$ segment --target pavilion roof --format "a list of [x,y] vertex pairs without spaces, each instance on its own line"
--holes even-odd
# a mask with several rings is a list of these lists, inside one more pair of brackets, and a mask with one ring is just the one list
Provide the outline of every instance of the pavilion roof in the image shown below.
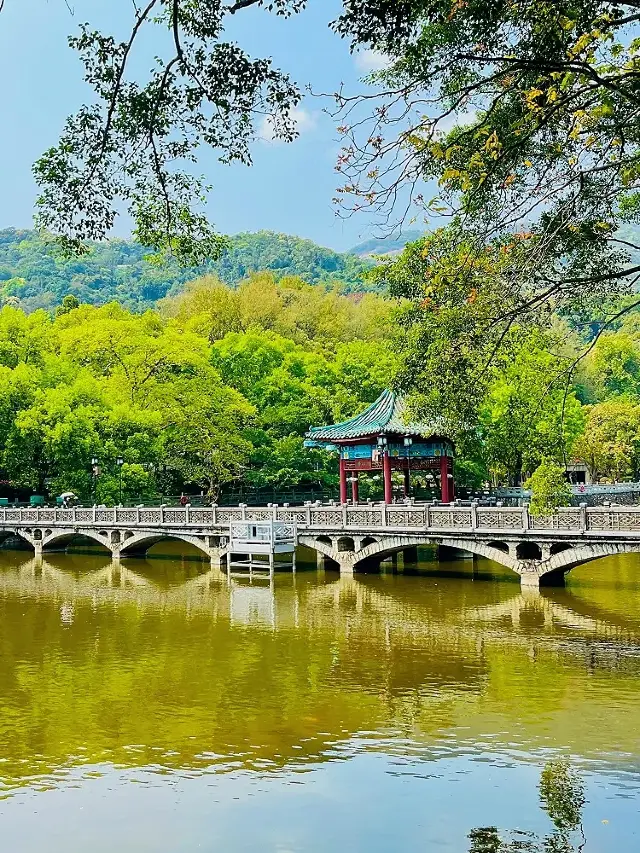
[[358,415],[337,424],[310,428],[306,435],[308,439],[316,441],[337,441],[389,434],[420,437],[443,436],[443,426],[433,423],[416,423],[406,422],[406,407],[403,399],[390,390],[385,390],[378,399]]

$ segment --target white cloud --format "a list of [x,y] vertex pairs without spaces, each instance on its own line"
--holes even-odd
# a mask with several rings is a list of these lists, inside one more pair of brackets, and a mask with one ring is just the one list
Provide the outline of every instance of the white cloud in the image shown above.
[[[301,135],[312,130],[316,127],[316,116],[312,113],[301,107],[295,107],[291,110],[290,115],[295,125],[298,135]],[[258,136],[261,141],[271,144],[278,144],[284,141],[275,136],[274,122],[272,116],[265,116],[262,120],[258,128]]]
[[357,69],[365,73],[369,73],[383,70],[389,67],[391,63],[391,59],[386,55],[378,51],[371,49],[367,49],[355,53],[354,58]]

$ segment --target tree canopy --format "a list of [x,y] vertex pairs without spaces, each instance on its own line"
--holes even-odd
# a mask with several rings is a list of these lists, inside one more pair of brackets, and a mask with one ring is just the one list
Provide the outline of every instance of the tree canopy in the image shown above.
[[[69,297],[55,314],[39,310],[28,315],[9,304],[0,309],[0,468],[12,488],[54,494],[70,490],[87,500],[137,499],[160,493],[201,490],[213,498],[231,482],[254,486],[333,485],[336,479],[335,460],[324,452],[303,450],[303,435],[310,425],[349,416],[376,398],[393,377],[396,360],[382,331],[391,313],[392,303],[367,293],[360,300],[294,279],[277,282],[265,272],[233,289],[211,277],[192,283],[184,293],[163,302],[161,311],[132,312],[115,302],[99,307],[81,304]],[[100,475],[94,483],[90,461],[99,458]],[[115,460],[124,459],[120,471]]]
[[[589,317],[597,336],[638,301],[631,297],[621,306],[620,297],[634,294],[638,278],[639,143],[640,45],[636,32],[640,3],[602,0],[510,0],[506,2],[414,0],[399,3],[347,1],[337,29],[389,56],[389,67],[370,78],[375,88],[364,96],[338,98],[345,143],[339,166],[345,180],[337,196],[346,213],[368,208],[391,220],[414,204],[428,217],[436,216],[445,227],[425,244],[423,268],[413,282],[414,294],[439,310],[443,332],[450,340],[462,386],[473,388],[478,367],[509,346],[519,326],[547,326],[558,312],[578,327]],[[415,314],[416,360],[430,355],[432,321]]]

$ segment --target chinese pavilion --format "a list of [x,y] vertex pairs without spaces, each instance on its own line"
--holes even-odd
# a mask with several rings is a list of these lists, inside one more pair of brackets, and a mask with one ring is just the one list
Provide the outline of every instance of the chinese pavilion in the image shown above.
[[411,471],[428,471],[440,482],[442,502],[448,503],[454,499],[453,467],[454,445],[434,424],[407,423],[404,401],[393,392],[387,390],[372,404],[359,415],[338,424],[310,428],[306,435],[305,446],[340,450],[340,502],[347,503],[347,479],[351,481],[353,502],[358,503],[358,477],[361,472],[383,472],[385,503],[392,503],[392,470],[401,470],[404,474],[404,495],[409,496]]

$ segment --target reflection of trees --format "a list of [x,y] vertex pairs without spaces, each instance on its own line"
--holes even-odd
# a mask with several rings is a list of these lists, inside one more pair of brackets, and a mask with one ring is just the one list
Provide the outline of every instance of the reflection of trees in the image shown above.
[[583,849],[586,842],[582,825],[582,811],[585,801],[583,781],[577,772],[565,761],[549,761],[543,768],[539,787],[541,804],[555,826],[552,833],[541,838],[532,833],[513,831],[501,835],[497,827],[482,827],[473,829],[469,834],[470,845],[468,853],[511,853],[511,851],[531,851],[531,853],[578,853]]
[[[0,775],[10,787],[67,767],[108,760],[123,765],[222,771],[226,766],[275,771],[344,758],[344,741],[361,732],[403,731],[422,758],[436,757],[443,731],[455,732],[455,749],[473,751],[490,718],[500,719],[502,732],[517,724],[527,750],[548,742],[549,731],[566,749],[588,757],[600,749],[601,719],[610,709],[608,691],[594,694],[582,677],[586,652],[590,671],[602,672],[623,702],[608,719],[608,738],[618,751],[632,753],[640,712],[634,699],[640,664],[634,656],[616,656],[621,644],[607,641],[611,660],[591,657],[597,629],[572,632],[570,646],[546,597],[513,595],[512,587],[391,577],[343,578],[322,584],[314,574],[280,575],[270,587],[241,589],[217,570],[203,571],[201,564],[134,561],[112,565],[99,558],[53,555],[8,566],[5,557],[0,570]],[[492,843],[490,834],[479,830],[477,843]],[[372,740],[367,748],[385,750]]]

